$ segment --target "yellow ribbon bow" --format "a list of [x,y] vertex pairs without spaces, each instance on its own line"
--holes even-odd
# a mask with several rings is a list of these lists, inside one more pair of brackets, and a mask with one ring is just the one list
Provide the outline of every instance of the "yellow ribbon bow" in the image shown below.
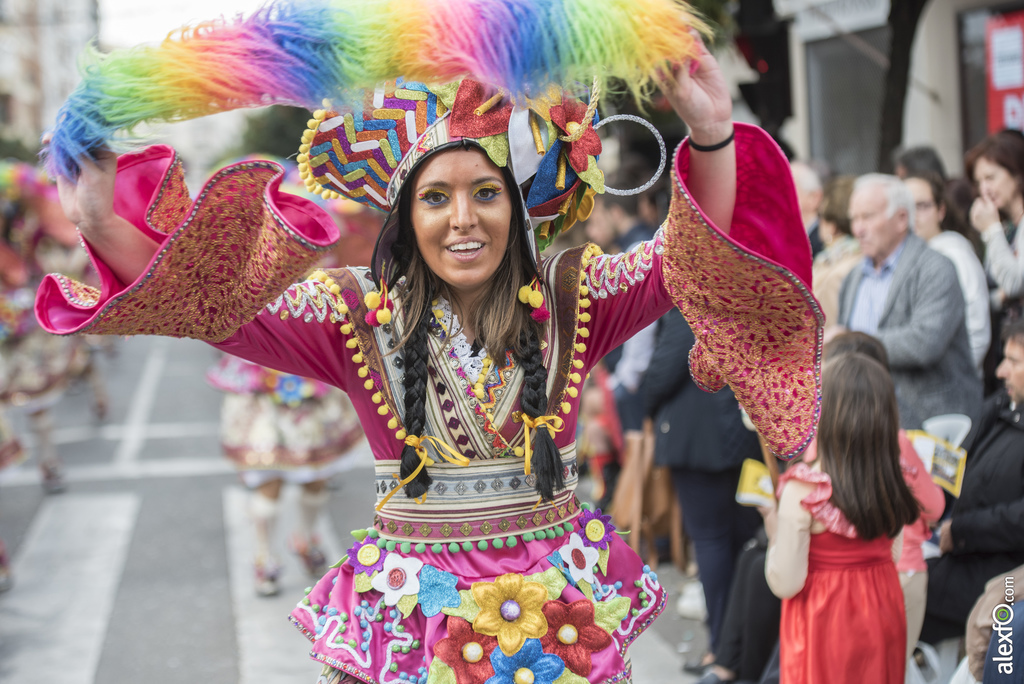
[[564,426],[564,422],[562,418],[552,415],[532,418],[524,413],[522,415],[522,421],[524,425],[525,439],[525,455],[524,474],[528,476],[531,471],[532,449],[532,441],[530,431],[538,429],[543,426],[554,432],[559,432],[563,430]]
[[[415,479],[424,467],[434,465],[435,461],[429,457],[425,443],[432,443],[442,458],[455,465],[466,466],[470,464],[470,459],[456,452],[452,447],[432,436],[419,437],[414,435],[408,435],[405,440],[405,444],[413,447],[420,460],[419,464],[409,476],[401,480],[398,486],[391,490],[377,506],[378,513],[394,494]],[[425,492],[421,499],[415,500],[419,505],[425,501],[426,493]],[[397,473],[393,477],[400,477]]]

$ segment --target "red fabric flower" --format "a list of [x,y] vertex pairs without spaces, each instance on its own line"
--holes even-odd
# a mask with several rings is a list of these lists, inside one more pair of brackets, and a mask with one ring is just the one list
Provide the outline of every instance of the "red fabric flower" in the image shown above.
[[[449,122],[449,131],[452,136],[478,138],[507,132],[514,105],[509,97],[502,97],[500,101],[490,102],[497,92],[480,83],[467,78],[460,83],[452,107]],[[477,110],[481,107],[485,110],[478,114]]]
[[475,632],[470,623],[463,619],[451,616],[447,620],[449,636],[437,642],[434,646],[434,654],[454,670],[458,684],[482,684],[495,674],[490,658],[491,653],[497,646],[497,638]]
[[[600,155],[602,147],[600,138],[594,129],[591,122],[586,122],[587,130],[577,141],[570,143],[564,143],[567,148],[567,156],[572,167],[577,173],[584,173],[588,167],[588,157]],[[568,135],[572,135],[578,127],[584,125],[583,120],[586,114],[587,106],[575,99],[565,99],[561,105],[557,105],[550,108],[551,121],[564,131]]]
[[548,601],[542,609],[548,622],[548,631],[541,639],[544,652],[560,656],[570,670],[581,677],[588,677],[592,668],[591,653],[599,651],[612,644],[611,636],[602,628],[595,624],[595,616],[593,603],[586,599],[582,599],[566,605],[557,601]]

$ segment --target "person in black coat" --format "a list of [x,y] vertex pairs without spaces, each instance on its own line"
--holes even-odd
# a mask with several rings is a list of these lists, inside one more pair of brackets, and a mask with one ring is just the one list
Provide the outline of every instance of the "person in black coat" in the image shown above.
[[996,372],[1007,388],[986,400],[983,413],[964,443],[968,455],[960,497],[953,506],[951,517],[940,526],[940,557],[929,560],[929,586],[922,640],[932,642],[963,635],[965,623],[974,603],[983,592],[987,581],[1024,563],[1024,397],[1024,321],[1017,321],[1005,330],[1004,359]]
[[756,533],[761,521],[756,510],[738,505],[735,499],[741,464],[745,458],[760,459],[760,448],[755,434],[744,427],[738,402],[728,387],[714,394],[704,392],[689,377],[688,354],[696,340],[681,313],[673,310],[659,320],[653,355],[642,385],[648,415],[652,417],[656,439],[655,465],[670,467],[686,530],[693,540],[707,607],[711,652],[715,652],[737,555],[744,544]]

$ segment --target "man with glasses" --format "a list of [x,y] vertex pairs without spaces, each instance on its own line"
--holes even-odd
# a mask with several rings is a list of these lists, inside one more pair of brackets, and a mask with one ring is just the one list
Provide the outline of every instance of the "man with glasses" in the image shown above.
[[919,428],[924,420],[932,416],[950,413],[975,414],[981,402],[981,385],[973,366],[965,323],[965,303],[952,262],[929,248],[912,230],[915,208],[912,195],[897,177],[870,173],[856,180],[849,208],[853,236],[859,241],[865,260],[846,277],[840,291],[838,330],[861,331],[876,337],[886,346],[899,404],[903,429]]

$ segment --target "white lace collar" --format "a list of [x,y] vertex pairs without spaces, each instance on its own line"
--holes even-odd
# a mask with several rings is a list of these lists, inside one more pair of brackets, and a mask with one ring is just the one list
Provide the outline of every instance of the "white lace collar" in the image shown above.
[[[443,297],[439,297],[432,309],[435,319],[442,328],[462,368],[470,382],[475,382],[481,373],[486,355],[486,350],[482,348],[474,353],[471,345],[461,329],[457,315],[453,311],[449,302]],[[452,336],[452,330],[459,331]]]

